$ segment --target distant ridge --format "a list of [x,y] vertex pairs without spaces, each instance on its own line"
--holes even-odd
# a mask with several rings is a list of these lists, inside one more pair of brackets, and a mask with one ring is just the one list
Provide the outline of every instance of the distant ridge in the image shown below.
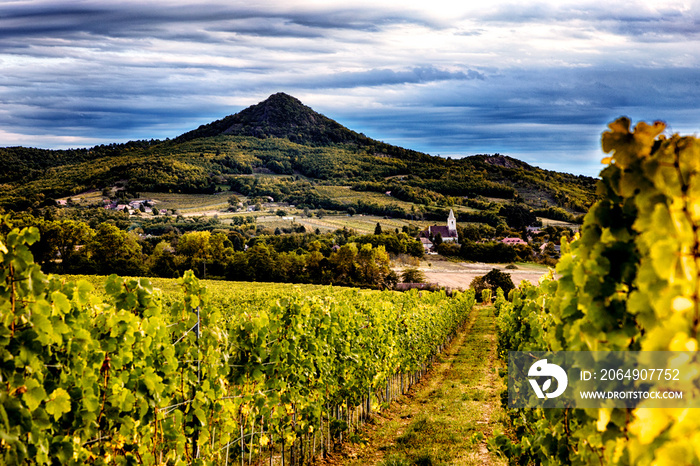
[[[420,205],[420,212],[444,207],[461,198],[475,209],[491,209],[494,199],[524,201],[532,208],[541,209],[548,218],[570,221],[574,213],[585,212],[595,198],[596,179],[543,170],[505,155],[476,155],[459,159],[447,159],[384,143],[351,130],[305,105],[297,99],[284,93],[276,93],[257,104],[167,141],[146,140],[98,146],[89,149],[51,150],[24,148],[0,148],[0,156],[5,163],[0,168],[0,205],[18,209],[51,204],[54,199],[89,190],[101,190],[119,185],[133,192],[215,193],[227,184],[229,189],[253,196],[269,196],[285,202],[342,210],[343,203],[323,196],[314,186],[316,182],[346,187],[351,185],[355,191],[390,193],[392,198]],[[296,175],[295,179],[268,179],[258,186],[242,186],[255,174]],[[497,222],[496,213],[485,213],[491,223]],[[411,215],[397,207],[398,216]]]
[[337,122],[315,111],[290,95],[281,92],[272,95],[262,102],[247,108],[238,113],[199,127],[176,138],[178,142],[221,135],[288,138],[290,141],[303,144],[320,145],[339,143],[350,143],[365,142],[368,138],[348,129]]

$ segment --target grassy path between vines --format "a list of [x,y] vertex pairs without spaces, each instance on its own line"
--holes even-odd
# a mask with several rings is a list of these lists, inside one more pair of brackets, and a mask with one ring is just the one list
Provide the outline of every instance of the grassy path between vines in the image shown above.
[[365,427],[366,444],[345,444],[341,453],[335,455],[328,463],[353,466],[368,465],[395,466],[424,465],[501,465],[507,463],[487,450],[486,441],[496,429],[504,430],[502,422],[504,416],[499,399],[503,383],[497,373],[496,339],[495,320],[492,307],[477,306],[473,309],[467,324],[444,353],[439,356],[427,376],[404,397],[374,419],[373,423]]

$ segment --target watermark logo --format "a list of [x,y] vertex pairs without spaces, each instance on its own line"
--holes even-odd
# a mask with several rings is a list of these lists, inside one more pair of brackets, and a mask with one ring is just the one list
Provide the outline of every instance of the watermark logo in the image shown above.
[[[536,379],[528,379],[538,398],[543,399],[555,398],[563,394],[568,384],[568,378],[566,372],[558,365],[551,363],[547,363],[547,359],[541,359],[534,363],[530,368],[528,372],[528,377],[549,377],[541,387]],[[553,379],[557,380],[557,388],[551,393],[546,393],[551,388]]]
[[510,408],[560,409],[565,408],[700,408],[700,384],[697,376],[700,372],[700,352],[642,351],[526,351],[508,353],[508,404]]

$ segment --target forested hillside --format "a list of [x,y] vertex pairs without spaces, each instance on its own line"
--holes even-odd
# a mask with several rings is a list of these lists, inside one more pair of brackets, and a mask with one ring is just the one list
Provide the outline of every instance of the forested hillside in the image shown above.
[[355,190],[390,191],[414,202],[430,205],[449,205],[463,202],[464,198],[480,196],[523,201],[534,208],[560,207],[570,212],[584,212],[594,199],[595,179],[543,170],[503,155],[477,155],[460,159],[446,159],[386,144],[350,130],[311,109],[289,95],[279,93],[258,104],[170,140],[161,141],[151,140],[97,146],[87,149],[49,150],[18,147],[0,148],[0,156],[5,162],[0,169],[0,205],[17,210],[53,204],[55,198],[69,196],[91,189],[100,190],[119,184],[133,192],[209,193],[237,186],[252,174],[290,175],[307,184],[292,190],[307,195],[310,207],[321,207],[311,193],[313,184],[353,186]]

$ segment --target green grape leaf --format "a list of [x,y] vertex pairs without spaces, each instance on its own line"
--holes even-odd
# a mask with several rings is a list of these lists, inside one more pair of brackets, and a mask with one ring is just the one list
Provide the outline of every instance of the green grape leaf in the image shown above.
[[64,388],[59,388],[53,391],[46,403],[46,412],[54,417],[57,421],[62,415],[71,411],[71,400],[69,395]]
[[[63,293],[56,291],[51,294],[51,300],[55,308],[59,311],[60,315],[65,315],[70,311],[71,307],[70,301],[68,299]],[[56,313],[53,314],[56,315]]]
[[46,393],[43,386],[35,379],[32,378],[27,380],[25,384],[26,391],[22,397],[27,407],[31,411],[35,411],[46,397]]

